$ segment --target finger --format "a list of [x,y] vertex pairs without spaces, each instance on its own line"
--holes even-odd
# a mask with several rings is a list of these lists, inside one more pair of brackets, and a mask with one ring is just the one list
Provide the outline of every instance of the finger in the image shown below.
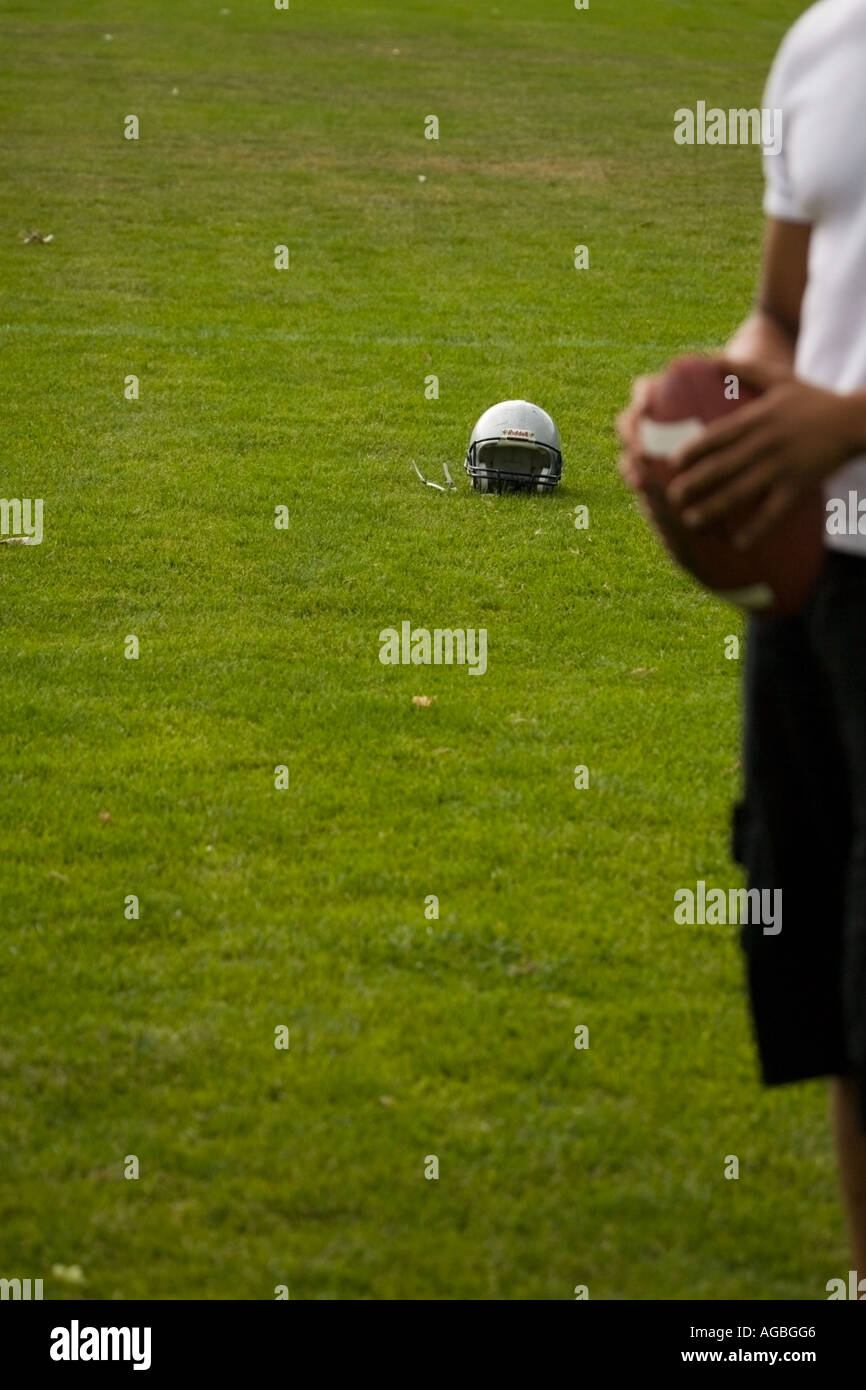
[[627,486],[635,490],[639,488],[641,474],[638,462],[634,455],[627,451],[623,451],[619,456],[618,469],[621,477]]
[[687,472],[677,474],[667,489],[669,498],[674,505],[686,507],[701,501],[738,473],[762,459],[771,445],[770,437],[751,435],[732,444],[691,467]]
[[778,462],[775,458],[762,466],[755,466],[737,474],[728,485],[700,503],[684,510],[682,514],[683,523],[691,529],[699,529],[721,520],[760,497],[774,485],[778,476]]
[[646,406],[653,383],[656,379],[655,375],[647,374],[635,378],[632,385],[632,397],[631,404],[633,409],[639,412]]
[[616,429],[621,442],[633,449],[637,443],[637,413],[630,406],[616,417]]
[[797,499],[797,491],[789,487],[779,486],[770,490],[765,501],[754,515],[739,529],[733,538],[733,545],[740,550],[746,550],[769,533],[792,507]]
[[646,492],[651,490],[656,481],[639,456],[630,450],[625,450],[620,453],[618,464],[620,475],[625,483],[634,491]]
[[632,395],[628,406],[617,416],[616,425],[621,440],[630,448],[636,451],[639,445],[639,420],[647,405],[653,377],[648,375],[636,378],[632,385]]
[[678,473],[690,468],[701,459],[734,443],[755,428],[764,418],[766,411],[765,401],[761,399],[742,407],[729,415],[717,419],[707,424],[702,432],[671,457],[671,467]]

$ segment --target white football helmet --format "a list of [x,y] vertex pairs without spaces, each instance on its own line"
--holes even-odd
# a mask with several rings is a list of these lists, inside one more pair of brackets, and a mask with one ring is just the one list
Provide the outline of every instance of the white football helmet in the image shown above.
[[473,429],[465,461],[465,468],[472,480],[473,488],[481,492],[501,492],[505,490],[527,490],[540,493],[551,491],[560,480],[562,469],[561,439],[554,421],[544,410],[525,400],[499,402],[484,412]]

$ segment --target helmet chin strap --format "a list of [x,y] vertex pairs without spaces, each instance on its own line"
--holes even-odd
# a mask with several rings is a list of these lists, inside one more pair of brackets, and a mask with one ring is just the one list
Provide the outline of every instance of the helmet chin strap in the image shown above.
[[457,490],[450,473],[447,464],[443,464],[443,469],[446,480],[447,486],[444,486],[433,481],[425,478],[418,468],[414,460],[412,460],[411,465],[419,480],[426,486],[444,493],[450,490]]

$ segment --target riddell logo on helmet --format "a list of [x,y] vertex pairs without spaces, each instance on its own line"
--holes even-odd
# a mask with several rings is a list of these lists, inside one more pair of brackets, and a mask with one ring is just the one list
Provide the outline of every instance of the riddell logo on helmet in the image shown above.
[[536,437],[533,431],[514,428],[507,428],[502,433],[501,438],[506,439],[518,439],[530,441],[534,441]]
[[400,632],[395,628],[383,629],[379,635],[380,646],[379,660],[384,665],[453,665],[468,665],[470,675],[482,676],[487,670],[487,629],[433,629],[413,629],[410,620],[402,621]]

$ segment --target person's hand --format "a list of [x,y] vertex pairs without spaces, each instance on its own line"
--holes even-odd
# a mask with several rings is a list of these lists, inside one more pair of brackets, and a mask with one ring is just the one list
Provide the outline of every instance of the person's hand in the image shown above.
[[770,531],[802,496],[864,447],[866,424],[866,399],[815,387],[783,371],[719,359],[723,369],[764,393],[732,414],[708,424],[705,430],[671,459],[677,475],[667,487],[667,500],[681,510],[686,526],[698,528],[723,519],[747,504],[760,504],[734,537],[734,544],[744,550]]
[[619,460],[619,472],[625,483],[635,494],[641,512],[662,534],[675,553],[679,553],[684,530],[667,497],[664,484],[648,467],[642,455],[639,436],[639,421],[646,407],[651,389],[656,377],[647,375],[636,378],[632,387],[632,396],[628,407],[617,417],[616,426],[623,448]]
[[619,461],[619,471],[625,483],[635,492],[643,492],[647,486],[652,486],[653,479],[641,458],[638,430],[640,417],[645,408],[654,378],[650,376],[637,377],[632,386],[632,395],[629,405],[617,417],[616,426],[623,448]]

